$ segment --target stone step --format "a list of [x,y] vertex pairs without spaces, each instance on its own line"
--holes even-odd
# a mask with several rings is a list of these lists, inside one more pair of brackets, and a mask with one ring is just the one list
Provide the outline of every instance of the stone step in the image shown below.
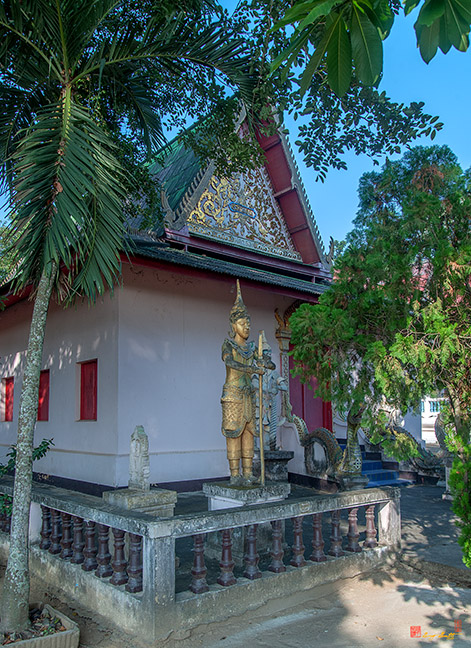
[[383,466],[383,462],[379,460],[364,460],[362,464],[362,473],[371,472],[375,470],[380,470],[387,467]]
[[368,471],[363,471],[363,474],[368,477],[370,481],[376,481],[374,482],[392,480],[399,478],[399,473],[396,471],[390,471],[383,469]]

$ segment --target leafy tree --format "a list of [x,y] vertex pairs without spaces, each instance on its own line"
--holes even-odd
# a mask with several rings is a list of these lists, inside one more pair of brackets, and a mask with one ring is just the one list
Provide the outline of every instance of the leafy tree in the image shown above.
[[[304,70],[310,45],[300,49],[298,53],[290,58],[282,73],[277,72],[271,75],[268,82],[264,82],[272,64],[281,62],[290,46],[290,37],[285,28],[275,29],[286,14],[310,3],[285,0],[241,0],[232,16],[227,19],[227,29],[243,37],[252,52],[253,65],[260,71],[260,100],[265,97],[265,119],[271,119],[271,106],[276,106],[281,116],[285,111],[300,123],[299,134],[296,144],[304,156],[304,162],[317,172],[317,180],[324,181],[329,168],[346,169],[345,154],[350,151],[370,156],[375,164],[384,156],[400,153],[409,142],[422,136],[434,136],[443,126],[436,117],[426,114],[423,102],[413,102],[409,105],[400,104],[391,100],[385,93],[366,85],[357,77],[353,77],[348,89],[340,99],[326,82],[328,71],[324,60],[320,65],[305,90],[300,88],[299,71]],[[318,2],[319,6],[326,7],[330,2]]]
[[404,385],[405,398],[416,398],[436,391],[447,395],[448,406],[442,414],[447,431],[447,444],[454,457],[449,483],[453,493],[453,509],[458,518],[461,531],[459,541],[463,551],[463,562],[471,568],[471,282],[471,173],[462,171],[451,151],[445,147],[417,152],[417,157],[405,157],[403,165],[398,164],[396,174],[393,167],[385,173],[383,178],[373,179],[367,189],[368,201],[365,205],[365,215],[370,210],[376,212],[373,203],[383,199],[388,210],[402,208],[403,217],[416,228],[415,239],[416,260],[413,267],[420,286],[420,293],[410,299],[410,312],[405,326],[401,327],[389,349],[382,348],[378,356],[378,378],[386,394],[394,390],[398,381]]
[[357,436],[360,426],[375,443],[381,439],[391,453],[403,457],[412,451],[412,444],[403,436],[391,436],[388,431],[394,422],[396,410],[402,407],[402,395],[398,390],[385,399],[383,385],[376,375],[378,344],[387,348],[393,343],[396,332],[406,323],[409,310],[408,297],[414,290],[416,281],[411,270],[406,276],[401,265],[410,255],[407,239],[399,235],[397,223],[388,223],[382,226],[381,234],[360,236],[355,231],[348,236],[346,247],[336,258],[334,264],[334,281],[330,289],[321,296],[317,305],[303,304],[290,318],[296,373],[306,380],[315,375],[317,382],[316,395],[333,402],[335,409],[347,419],[347,451],[343,471],[352,474],[361,474],[361,456]]
[[360,182],[360,208],[345,249],[335,264],[335,280],[331,290],[321,297],[319,306],[303,306],[290,318],[296,346],[294,354],[300,374],[318,376],[320,395],[331,398],[338,409],[351,412],[371,438],[399,456],[410,451],[406,439],[389,435],[388,416],[396,409],[405,410],[427,394],[437,391],[445,393],[449,402],[446,417],[449,448],[455,455],[451,478],[454,495],[453,508],[460,519],[462,548],[466,565],[471,565],[471,507],[469,481],[471,477],[471,363],[470,359],[471,267],[471,173],[463,172],[449,147],[415,147],[396,162],[388,162],[379,173],[364,174]]
[[11,253],[7,252],[6,247],[7,247],[6,238],[7,234],[7,230],[6,226],[0,226],[0,284],[4,281],[12,270]]
[[[52,294],[64,304],[78,296],[92,301],[119,278],[120,266],[119,253],[124,239],[124,199],[128,210],[143,204],[146,179],[141,163],[148,152],[162,143],[165,124],[178,126],[196,112],[203,117],[217,107],[222,129],[232,127],[237,98],[225,102],[227,92],[236,90],[250,110],[257,75],[251,74],[244,42],[230,37],[215,19],[216,6],[212,0],[184,0],[178,3],[163,0],[4,0],[0,6],[0,85],[3,109],[0,118],[0,181],[10,196],[11,241],[16,273],[12,284],[15,291],[32,284],[35,295],[20,404],[10,550],[2,597],[1,626],[4,631],[17,632],[28,626],[28,525],[31,494],[33,437],[38,403],[38,387],[47,310]],[[208,156],[221,145],[207,137]],[[134,187],[136,200],[129,200]],[[125,144],[130,155],[123,154]]]
[[367,86],[372,86],[378,82],[382,73],[383,57],[383,40],[387,38],[393,26],[395,17],[402,8],[406,15],[420,5],[420,10],[414,26],[418,45],[423,60],[428,63],[435,55],[439,47],[446,54],[452,46],[461,51],[466,51],[469,45],[469,35],[471,20],[471,8],[467,0],[407,0],[402,7],[400,0],[301,0],[288,9],[282,19],[274,26],[275,30],[295,25],[288,47],[278,55],[273,64],[274,71],[281,65],[285,66],[287,72],[292,65],[297,63],[302,52],[305,61],[300,79],[300,90],[302,95],[307,91],[316,75],[325,76],[328,84],[339,97],[344,96],[354,79]]

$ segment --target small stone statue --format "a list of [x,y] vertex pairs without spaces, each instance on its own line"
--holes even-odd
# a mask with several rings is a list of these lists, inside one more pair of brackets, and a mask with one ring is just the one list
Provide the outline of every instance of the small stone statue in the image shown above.
[[288,387],[286,379],[281,376],[276,369],[275,365],[272,361],[272,350],[263,333],[263,363],[267,370],[263,377],[263,392],[262,415],[262,420],[264,428],[264,436],[265,446],[270,450],[277,450],[277,435],[278,427],[283,423],[284,419],[279,420],[278,405],[278,394],[282,391],[287,391]]
[[148,491],[150,490],[150,472],[149,447],[148,438],[144,430],[143,426],[137,425],[131,437],[129,469],[129,480],[128,485],[129,489],[134,489]]
[[[222,409],[222,433],[226,437],[227,453],[230,470],[230,485],[248,485],[254,483],[256,479],[253,474],[254,436],[258,436],[255,417],[255,390],[252,384],[252,378],[254,374],[263,375],[265,371],[258,357],[258,351],[253,341],[248,342],[250,331],[250,317],[241,296],[239,281],[237,279],[237,296],[230,314],[231,330],[222,347],[222,359],[226,366],[226,378],[221,399]],[[242,477],[240,473],[240,462],[242,462]]]

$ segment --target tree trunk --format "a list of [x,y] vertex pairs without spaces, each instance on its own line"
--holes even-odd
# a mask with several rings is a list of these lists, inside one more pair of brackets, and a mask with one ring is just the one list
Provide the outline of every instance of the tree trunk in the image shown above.
[[32,455],[34,443],[34,431],[37,418],[39,385],[47,312],[52,291],[55,263],[49,272],[43,271],[35,299],[25,362],[20,402],[16,452],[17,450],[12,513],[9,554],[4,582],[1,606],[1,620],[0,629],[4,632],[18,632],[26,629],[29,625],[29,592],[30,588],[28,564],[28,547],[29,519],[32,485]]

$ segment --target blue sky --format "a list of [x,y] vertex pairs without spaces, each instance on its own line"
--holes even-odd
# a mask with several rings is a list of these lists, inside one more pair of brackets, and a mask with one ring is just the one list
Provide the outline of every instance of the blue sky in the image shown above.
[[[443,130],[438,134],[433,143],[446,144],[456,153],[463,168],[471,167],[470,107],[471,99],[471,49],[464,53],[451,49],[446,56],[439,51],[428,66],[423,61],[416,46],[413,24],[415,20],[412,14],[406,18],[398,17],[389,37],[384,43],[384,74],[380,89],[385,90],[391,99],[399,102],[424,101],[426,113],[439,116],[444,125]],[[348,171],[329,171],[325,183],[315,182],[315,173],[304,166],[301,155],[296,156],[316,220],[326,247],[328,246],[330,236],[339,240],[343,239],[350,229],[357,210],[357,189],[359,179],[364,172],[377,169],[367,157],[353,155],[347,156]],[[287,125],[290,132],[290,140],[295,151],[296,124],[290,121]],[[423,138],[416,143],[427,145],[432,143],[429,139]],[[233,0],[226,0],[223,4],[233,6]],[[0,221],[3,212],[0,207]]]
[[[438,115],[444,126],[432,143],[428,137],[417,140],[415,144],[447,144],[457,155],[463,169],[471,167],[470,105],[471,101],[471,49],[462,54],[453,48],[444,56],[440,50],[428,65],[423,61],[417,48],[413,25],[415,21],[413,16],[397,18],[390,35],[384,43],[384,74],[380,87],[393,100],[398,102],[425,101],[424,111],[432,115]],[[330,171],[324,184],[315,181],[315,174],[303,165],[301,156],[296,157],[325,246],[328,246],[330,236],[341,241],[352,227],[351,222],[355,216],[358,204],[357,191],[359,179],[364,172],[378,169],[367,157],[351,155],[347,159],[348,171]],[[296,138],[296,124],[287,124],[291,133],[290,140],[293,145]]]

